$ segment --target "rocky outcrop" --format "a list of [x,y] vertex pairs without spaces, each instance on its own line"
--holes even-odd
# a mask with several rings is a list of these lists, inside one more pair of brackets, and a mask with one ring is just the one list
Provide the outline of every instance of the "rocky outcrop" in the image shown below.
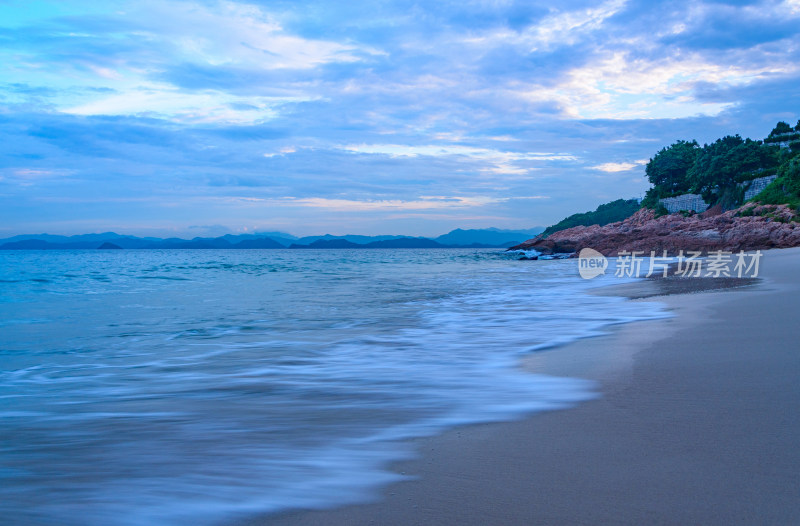
[[686,217],[678,213],[657,217],[653,210],[643,209],[623,221],[601,226],[578,226],[553,233],[545,239],[539,236],[514,247],[508,250],[535,250],[542,254],[575,253],[584,248],[592,248],[607,256],[615,256],[622,251],[640,251],[647,255],[653,250],[660,256],[665,249],[669,255],[676,255],[680,250],[705,252],[722,250],[735,252],[800,246],[800,217],[786,205],[748,205],[721,214],[718,209]]

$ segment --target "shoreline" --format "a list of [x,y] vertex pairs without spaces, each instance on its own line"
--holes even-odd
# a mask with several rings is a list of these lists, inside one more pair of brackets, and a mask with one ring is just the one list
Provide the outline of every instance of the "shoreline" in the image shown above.
[[608,333],[524,357],[522,368],[535,373],[595,380],[602,396],[569,409],[536,413],[514,422],[480,424],[456,428],[438,436],[413,441],[420,457],[393,465],[393,471],[415,478],[382,488],[379,501],[322,510],[298,510],[232,523],[256,525],[367,524],[583,524],[614,523],[707,524],[800,523],[800,455],[795,438],[800,432],[800,419],[793,412],[800,400],[800,357],[796,356],[800,334],[795,318],[800,312],[800,279],[793,273],[800,268],[800,248],[765,252],[761,283],[741,288],[698,291],[682,290],[656,294],[664,284],[618,285],[597,289],[599,293],[652,298],[667,304],[674,317],[609,327]]

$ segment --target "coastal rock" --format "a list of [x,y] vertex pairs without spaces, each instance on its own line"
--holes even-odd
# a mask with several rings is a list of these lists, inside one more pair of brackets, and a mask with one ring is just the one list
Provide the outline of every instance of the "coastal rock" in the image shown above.
[[758,205],[748,204],[738,209],[722,212],[711,208],[706,213],[687,216],[673,214],[656,217],[654,210],[642,209],[623,221],[601,226],[578,226],[556,232],[545,238],[539,236],[514,247],[509,250],[535,250],[544,255],[569,252],[576,253],[585,248],[592,248],[607,256],[615,256],[622,251],[639,251],[647,255],[654,250],[659,256],[665,251],[670,255],[675,255],[680,251],[700,251],[705,253],[719,250],[736,252],[800,246],[800,220],[795,212],[786,205]]

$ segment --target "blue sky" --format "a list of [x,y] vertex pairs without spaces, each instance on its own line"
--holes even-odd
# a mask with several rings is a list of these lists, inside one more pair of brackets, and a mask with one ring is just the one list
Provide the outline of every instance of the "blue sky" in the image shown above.
[[794,124],[800,116],[800,1],[662,2],[632,0],[539,2],[502,0],[418,2],[392,1],[72,1],[4,0],[0,12],[0,236],[29,233],[71,234],[112,230],[125,234],[190,236],[280,230],[298,234],[334,233],[437,235],[455,228],[525,228],[547,224],[619,197],[639,197],[647,187],[643,166],[658,149],[680,138],[707,142],[728,133],[763,139],[779,119]]

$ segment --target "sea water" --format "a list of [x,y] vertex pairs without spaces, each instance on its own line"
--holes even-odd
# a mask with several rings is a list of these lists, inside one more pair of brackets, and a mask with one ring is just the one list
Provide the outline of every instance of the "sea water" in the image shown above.
[[663,316],[660,305],[586,294],[593,283],[578,278],[576,261],[518,261],[516,255],[497,250],[373,250],[242,250],[0,251],[0,518],[19,525],[98,525],[217,524],[241,515],[333,506],[377,497],[380,487],[402,477],[388,468],[391,462],[414,454],[408,438],[436,434],[452,426],[510,419],[536,411],[565,409],[596,395],[589,381],[528,374],[517,367],[520,356],[594,334],[611,324]]

